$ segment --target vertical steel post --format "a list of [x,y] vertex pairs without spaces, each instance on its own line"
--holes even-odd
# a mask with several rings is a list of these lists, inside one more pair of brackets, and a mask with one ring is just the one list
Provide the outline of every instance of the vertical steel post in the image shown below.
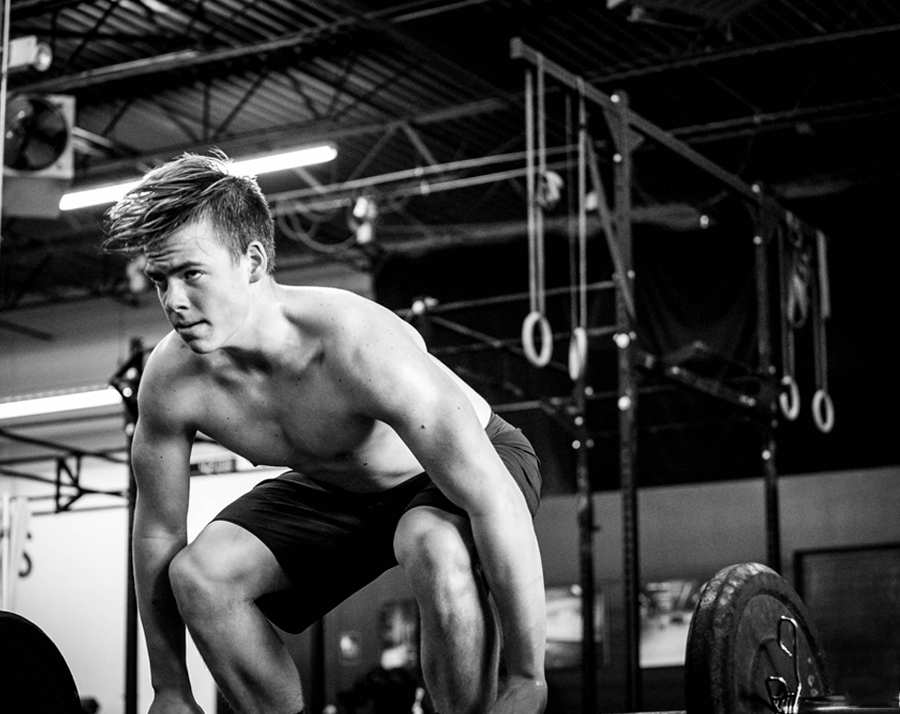
[[[125,714],[137,714],[137,681],[138,627],[138,611],[135,588],[133,545],[133,531],[136,495],[136,487],[133,469],[129,457],[128,518],[128,539],[126,597],[126,645],[125,668]],[[132,439],[130,433],[127,440],[129,455],[131,451]]]
[[[576,467],[577,502],[577,517],[579,532],[579,572],[581,592],[582,634],[581,678],[582,688],[582,714],[595,714],[597,710],[597,662],[595,637],[596,625],[594,605],[596,597],[593,536],[595,528],[592,488],[589,467],[589,451],[590,445],[586,420],[586,406],[587,374],[586,365],[582,364],[572,389],[575,413],[575,433],[577,438]],[[587,171],[587,117],[583,94],[579,92],[578,121],[578,154],[577,177],[578,199],[578,235],[579,249],[583,250],[587,237],[586,219]],[[576,315],[572,312],[573,330],[575,329]],[[584,359],[586,363],[589,350],[585,349]],[[586,323],[586,312],[579,317]]]
[[762,457],[765,497],[766,543],[767,551],[767,565],[777,572],[781,573],[780,505],[779,500],[777,467],[775,462],[776,444],[774,436],[774,430],[770,424],[766,423],[761,426]]
[[126,607],[125,680],[125,714],[137,714],[138,684],[138,653],[139,623],[134,571],[133,534],[137,491],[131,454],[134,429],[138,418],[137,403],[137,394],[144,367],[144,353],[142,341],[135,337],[130,344],[130,356],[126,364],[127,370],[113,378],[113,382],[123,397],[125,423],[124,427],[127,441],[129,481],[128,491]]
[[614,157],[615,220],[616,240],[621,260],[619,269],[625,273],[619,276],[620,289],[616,293],[618,364],[618,390],[621,506],[622,511],[623,565],[623,577],[626,629],[625,636],[626,658],[626,707],[630,712],[641,709],[642,689],[639,657],[640,621],[639,596],[640,586],[638,520],[638,500],[636,478],[637,431],[636,426],[637,392],[635,384],[634,333],[633,315],[629,311],[628,293],[632,296],[634,279],[631,228],[631,193],[632,169],[628,98],[626,94],[617,91],[611,98],[617,109],[611,118],[613,137],[617,152]]
[[[4,140],[0,142],[0,217],[2,217],[3,201],[3,190],[4,174],[3,169],[5,157],[4,156],[6,124],[9,59],[10,33],[9,29],[11,0],[4,0],[0,32],[0,71],[0,129],[3,133]],[[2,250],[3,236],[0,232],[0,250]]]
[[579,529],[579,569],[581,593],[582,635],[581,679],[582,685],[582,714],[594,714],[597,710],[597,661],[595,636],[596,626],[595,609],[596,589],[594,579],[594,553],[593,535],[595,528],[595,521],[588,460],[589,456],[589,443],[585,417],[586,404],[585,393],[586,385],[583,372],[575,386],[575,432],[577,436],[576,445],[577,517]]
[[578,485],[578,557],[581,592],[581,695],[583,714],[594,714],[597,710],[597,647],[593,637],[596,630],[596,619],[594,609],[596,590],[594,583],[594,503],[588,461],[588,451],[587,430],[584,425],[584,380],[580,379],[575,389],[582,394],[575,399],[579,404],[576,420],[576,432],[578,436],[576,448],[576,477]]
[[[776,219],[762,200],[762,191],[757,184],[752,188],[760,197],[758,208],[756,231],[753,237],[756,281],[757,315],[756,333],[757,337],[758,367],[762,379],[774,378],[774,367],[772,363],[771,325],[769,313],[768,258],[767,252],[773,236],[779,241],[777,227],[773,224]],[[775,435],[777,399],[772,399],[764,405],[765,409],[759,429],[760,445],[764,487],[767,563],[776,572],[781,572],[781,550],[779,488],[776,458],[776,444]]]

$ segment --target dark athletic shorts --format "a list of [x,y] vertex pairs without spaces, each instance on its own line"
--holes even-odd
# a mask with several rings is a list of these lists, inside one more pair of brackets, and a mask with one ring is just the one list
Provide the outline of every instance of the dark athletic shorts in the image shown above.
[[[231,522],[253,533],[273,552],[291,583],[289,590],[264,596],[257,601],[261,610],[279,628],[292,633],[303,631],[348,597],[397,564],[393,550],[394,531],[401,516],[415,506],[432,506],[452,513],[463,514],[437,487],[424,472],[387,491],[357,494],[321,486],[295,472],[287,472],[276,478],[264,480],[224,509],[213,519]],[[501,459],[521,489],[533,517],[539,504],[541,484],[538,459],[530,443],[522,432],[494,414],[485,430]]]

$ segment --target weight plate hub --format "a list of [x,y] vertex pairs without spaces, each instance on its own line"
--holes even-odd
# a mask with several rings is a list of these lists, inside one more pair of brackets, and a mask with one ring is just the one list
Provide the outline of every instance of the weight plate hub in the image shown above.
[[[686,706],[688,714],[773,714],[766,682],[771,677],[782,677],[791,691],[796,691],[795,660],[798,665],[802,697],[823,697],[831,694],[823,652],[811,618],[799,597],[783,578],[766,566],[756,563],[742,563],[722,569],[704,586],[693,616],[688,636],[685,665]],[[796,631],[786,642],[779,628],[781,618],[789,618],[796,623]],[[796,660],[783,648],[786,643]]]

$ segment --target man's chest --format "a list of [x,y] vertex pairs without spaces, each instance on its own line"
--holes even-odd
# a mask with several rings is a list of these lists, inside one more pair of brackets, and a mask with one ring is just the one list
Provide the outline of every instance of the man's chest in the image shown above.
[[369,443],[376,423],[356,413],[351,402],[324,380],[271,378],[265,379],[231,380],[219,383],[205,393],[198,420],[199,430],[225,447],[257,464],[296,467],[300,464],[346,460]]

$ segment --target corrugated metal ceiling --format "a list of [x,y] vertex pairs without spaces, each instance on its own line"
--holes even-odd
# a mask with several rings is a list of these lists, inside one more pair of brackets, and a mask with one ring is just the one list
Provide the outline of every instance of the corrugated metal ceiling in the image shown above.
[[[488,180],[472,188],[422,194],[407,180],[405,193],[380,177],[427,166],[445,167],[428,180],[457,180],[524,164],[523,65],[510,59],[510,39],[517,37],[602,91],[626,90],[636,111],[748,181],[759,181],[789,201],[799,196],[832,196],[859,182],[895,183],[897,151],[894,126],[900,105],[900,81],[896,72],[900,7],[888,0],[819,2],[812,0],[625,0],[606,4],[540,0],[414,0],[406,3],[341,1],[199,0],[177,3],[165,0],[12,0],[10,36],[36,35],[52,45],[55,62],[45,74],[11,73],[8,91],[74,95],[75,187],[134,175],[181,152],[219,146],[236,156],[326,139],[337,142],[340,154],[334,164],[261,181],[275,198],[322,193],[331,200],[302,210],[293,201],[275,201],[278,211],[295,213],[321,240],[344,243],[348,230],[341,209],[362,186],[385,203],[378,234],[383,240],[438,239],[468,225],[482,236],[484,224],[498,223],[498,234],[524,230],[525,208],[523,180]],[[47,220],[15,217],[6,205],[0,266],[0,311],[80,293],[117,292],[126,289],[119,264],[96,253],[102,209]],[[635,193],[638,204],[709,199],[706,192],[648,148],[639,159]],[[286,264],[335,258],[282,238]],[[565,143],[561,99],[550,95],[550,142]],[[352,179],[357,190],[335,190]],[[515,153],[510,163],[492,158]]]

